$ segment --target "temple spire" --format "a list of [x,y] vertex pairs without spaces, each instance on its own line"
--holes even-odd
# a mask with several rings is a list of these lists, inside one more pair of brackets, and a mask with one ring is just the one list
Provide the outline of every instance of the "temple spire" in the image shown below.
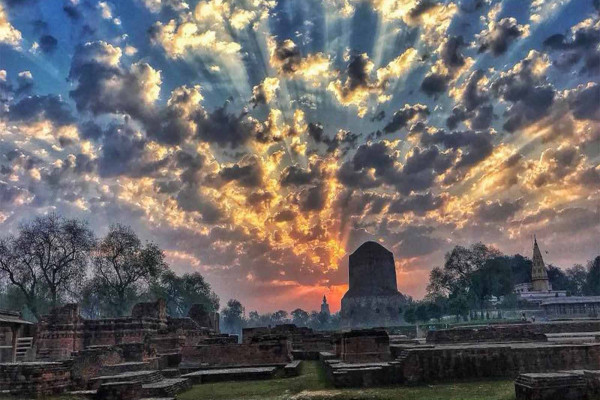
[[534,291],[550,291],[549,281],[544,261],[540,250],[537,241],[535,234],[534,236],[534,241],[532,263],[532,283]]

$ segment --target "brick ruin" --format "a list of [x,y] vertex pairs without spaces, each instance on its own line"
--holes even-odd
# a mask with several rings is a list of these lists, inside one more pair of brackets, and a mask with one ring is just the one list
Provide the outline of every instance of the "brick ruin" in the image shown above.
[[[318,332],[291,324],[243,329],[241,342],[236,335],[219,334],[218,315],[209,313],[200,305],[192,307],[187,318],[169,318],[163,301],[154,302],[137,304],[129,317],[92,320],[81,318],[77,304],[69,304],[54,310],[33,329],[35,362],[0,364],[0,391],[33,397],[45,396],[69,391],[73,394],[93,395],[96,399],[156,397],[169,397],[193,384],[230,380],[269,379],[274,376],[297,376],[301,359],[319,359],[328,378],[337,387],[364,387],[382,385],[410,385],[476,379],[516,378],[515,388],[520,399],[549,399],[558,392],[566,399],[579,393],[583,396],[600,392],[600,342],[595,338],[600,329],[600,321],[594,320],[465,327],[429,332],[426,341],[399,336],[390,336],[385,328],[353,330],[340,332]],[[563,388],[576,381],[579,389],[572,391]]]
[[[338,335],[335,340],[336,347],[335,352],[321,352],[320,358],[330,380],[336,387],[354,387],[399,384],[409,385],[477,379],[517,378],[520,374],[535,373],[549,373],[566,370],[600,371],[600,342],[595,340],[593,333],[599,321],[578,321],[573,323],[565,322],[549,324],[528,324],[455,329],[430,332],[426,343],[410,340],[395,340],[390,344],[385,331],[381,329],[353,331]],[[383,351],[387,339],[389,349]]]

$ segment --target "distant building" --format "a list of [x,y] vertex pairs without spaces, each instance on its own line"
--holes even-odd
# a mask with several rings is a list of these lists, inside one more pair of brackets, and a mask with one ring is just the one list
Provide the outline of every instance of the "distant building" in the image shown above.
[[370,241],[362,244],[349,258],[349,289],[341,300],[341,323],[343,328],[375,327],[394,326],[402,323],[403,307],[405,303],[405,298],[397,289],[396,273],[393,254],[378,243]]
[[321,313],[323,314],[330,315],[330,310],[325,294],[323,297],[323,301],[321,305]]
[[598,318],[600,315],[600,296],[575,296],[573,297],[566,297],[550,299],[546,300],[541,303],[541,307],[549,319],[576,318]]
[[515,292],[521,299],[536,303],[540,303],[545,300],[552,298],[562,297],[566,297],[566,291],[558,290],[559,291],[552,290],[543,258],[536,239],[534,237],[534,242],[532,262],[533,264],[531,274],[532,278],[531,282],[519,284],[515,285]]

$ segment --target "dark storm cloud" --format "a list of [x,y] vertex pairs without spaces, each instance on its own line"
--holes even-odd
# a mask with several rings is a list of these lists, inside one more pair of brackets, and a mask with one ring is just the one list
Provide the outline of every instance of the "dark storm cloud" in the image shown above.
[[68,17],[73,20],[77,20],[81,18],[81,14],[75,5],[68,3],[63,6],[63,10]]
[[259,132],[260,127],[257,121],[250,119],[245,111],[237,115],[227,113],[226,105],[216,109],[212,112],[201,116],[195,121],[197,125],[197,137],[203,141],[216,144],[222,147],[228,146],[232,148],[238,147],[246,143]]
[[118,49],[104,42],[96,41],[77,46],[72,59],[69,75],[69,79],[77,83],[76,88],[69,92],[76,104],[77,110],[81,112],[88,111],[95,115],[110,113],[125,113],[139,120],[147,120],[152,109],[146,100],[148,89],[148,77],[155,72],[149,64],[145,63],[133,64],[130,69],[125,69],[118,64]]
[[414,147],[411,153],[407,158],[403,170],[406,174],[415,174],[431,168],[439,174],[440,174],[447,170],[452,164],[452,158],[444,154],[442,154],[436,146],[431,146],[423,150],[418,147]]
[[552,53],[556,53],[553,59],[553,63],[556,67],[565,71],[569,70],[576,64],[583,59],[582,73],[596,74],[600,73],[600,50],[597,48],[600,43],[600,31],[597,24],[582,24],[577,28],[572,30],[569,38],[563,34],[556,34],[552,35],[545,40],[543,44]]
[[311,122],[308,126],[308,132],[310,136],[316,143],[320,143],[323,141],[324,135],[323,130],[323,126],[320,124]]
[[385,133],[392,133],[397,131],[407,126],[408,122],[417,116],[425,117],[430,114],[428,107],[423,105],[418,104],[412,105],[405,104],[404,107],[395,113],[394,114],[392,119],[384,128]]
[[505,113],[506,119],[503,126],[505,130],[512,133],[521,128],[525,127],[549,114],[550,109],[554,101],[555,92],[553,87],[547,82],[544,76],[540,76],[532,71],[539,55],[530,53],[528,57],[518,63],[519,68],[514,68],[493,82],[491,86],[493,92],[502,99],[511,103]]
[[337,178],[339,182],[343,184],[347,187],[360,188],[362,189],[373,188],[380,186],[383,183],[363,171],[357,171],[353,166],[352,162],[346,161],[340,167],[337,172]]
[[249,194],[246,199],[246,204],[255,209],[260,209],[269,204],[274,197],[274,195],[268,192],[264,191],[257,191]]
[[196,187],[187,185],[181,190],[180,190],[176,198],[178,205],[183,211],[198,212],[202,218],[202,222],[209,224],[214,224],[224,219],[225,215],[223,211],[209,198],[201,195]]
[[453,108],[452,113],[446,120],[446,124],[449,129],[455,129],[460,122],[469,120],[471,128],[475,130],[484,130],[490,127],[494,116],[493,111],[493,106],[489,103],[490,99],[487,93],[479,87],[479,83],[484,76],[483,70],[475,70],[469,77],[459,103]]
[[447,86],[450,79],[451,78],[447,75],[436,73],[429,73],[423,80],[420,87],[423,92],[430,96],[434,96],[444,92],[447,90]]
[[280,183],[283,187],[292,185],[296,186],[309,184],[319,177],[319,172],[317,167],[313,165],[309,168],[302,168],[297,165],[292,165],[287,167],[283,170],[281,174]]
[[466,45],[462,36],[450,36],[443,44],[440,52],[440,56],[445,65],[446,65],[450,68],[455,68],[463,66],[465,62],[464,56],[460,53],[460,49]]
[[[384,184],[395,187],[400,193],[407,195],[414,191],[422,191],[430,188],[437,174],[433,168],[441,167],[442,163],[437,165],[433,161],[430,168],[417,167],[418,161],[407,161],[408,168],[402,166],[396,162],[397,154],[385,141],[373,143],[367,143],[360,146],[351,161],[343,163],[337,173],[338,180],[349,187],[366,189],[380,186]],[[374,170],[374,177],[369,172],[370,168]]]
[[494,27],[489,31],[485,32],[480,39],[480,43],[479,52],[491,51],[494,56],[500,55],[506,52],[510,44],[524,33],[523,27],[518,24],[515,18],[503,18],[494,24]]
[[508,200],[504,201],[499,200],[490,202],[481,201],[476,204],[475,215],[478,219],[485,223],[488,222],[497,223],[504,222],[511,218],[524,207],[525,203],[523,199],[518,199],[512,202]]
[[569,104],[575,118],[578,119],[584,119],[600,121],[600,85],[594,83],[578,90],[576,92],[572,97]]
[[180,179],[182,183],[194,185],[198,184],[201,180],[200,172],[205,162],[205,157],[200,154],[191,154],[187,152],[183,151],[178,151],[175,157],[175,163],[177,167],[183,169],[183,171],[180,176]]
[[294,202],[299,205],[300,210],[305,212],[312,211],[317,211],[322,210],[325,205],[327,197],[327,192],[324,184],[320,184],[300,190],[296,195]]
[[438,209],[443,205],[444,199],[439,196],[435,196],[430,192],[423,194],[417,194],[401,197],[391,203],[387,211],[391,213],[403,214],[408,212],[412,212],[417,215],[424,215],[426,212]]
[[250,188],[255,188],[262,185],[264,173],[258,157],[256,156],[246,156],[238,163],[231,166],[222,168],[218,174],[219,178],[226,182],[236,181],[240,186]]
[[454,166],[454,169],[469,168],[487,158],[492,152],[494,147],[492,143],[493,135],[489,132],[461,131],[449,133],[441,130],[431,134],[424,133],[421,138],[421,143],[425,145],[438,144],[442,145],[447,149],[457,150],[461,149],[462,154]]
[[58,43],[57,39],[51,35],[47,34],[48,35],[42,35],[39,40],[39,45],[41,50],[45,53],[51,53],[55,51],[57,47]]
[[276,46],[274,52],[274,56],[280,65],[281,70],[285,73],[294,73],[298,68],[302,60],[300,51],[293,41],[289,40],[277,41]]
[[206,114],[201,104],[193,102],[197,90],[186,87],[180,87],[172,92],[167,104],[145,122],[147,131],[151,137],[162,143],[173,145],[180,144],[194,135],[194,131],[192,121],[199,121],[206,120]]
[[294,211],[290,210],[283,210],[277,213],[276,213],[273,219],[276,222],[288,222],[293,220],[296,218],[296,214]]
[[37,95],[25,97],[10,107],[8,115],[11,120],[23,122],[38,122],[47,119],[58,125],[66,125],[76,122],[66,102],[64,102],[60,96],[54,95]]
[[5,206],[9,206],[13,205],[18,198],[28,193],[25,189],[0,181],[0,205]]
[[412,20],[416,19],[429,10],[437,5],[437,2],[432,0],[418,0],[415,4],[414,6],[408,13],[409,18],[414,19]]

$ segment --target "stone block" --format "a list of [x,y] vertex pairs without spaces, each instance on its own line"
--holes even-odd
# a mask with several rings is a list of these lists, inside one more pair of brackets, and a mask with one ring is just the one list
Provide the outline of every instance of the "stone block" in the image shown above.
[[532,373],[522,374],[518,376],[515,382],[515,392],[517,400],[583,400],[589,398],[586,387],[586,383],[582,376],[563,372],[556,372],[554,373]]

